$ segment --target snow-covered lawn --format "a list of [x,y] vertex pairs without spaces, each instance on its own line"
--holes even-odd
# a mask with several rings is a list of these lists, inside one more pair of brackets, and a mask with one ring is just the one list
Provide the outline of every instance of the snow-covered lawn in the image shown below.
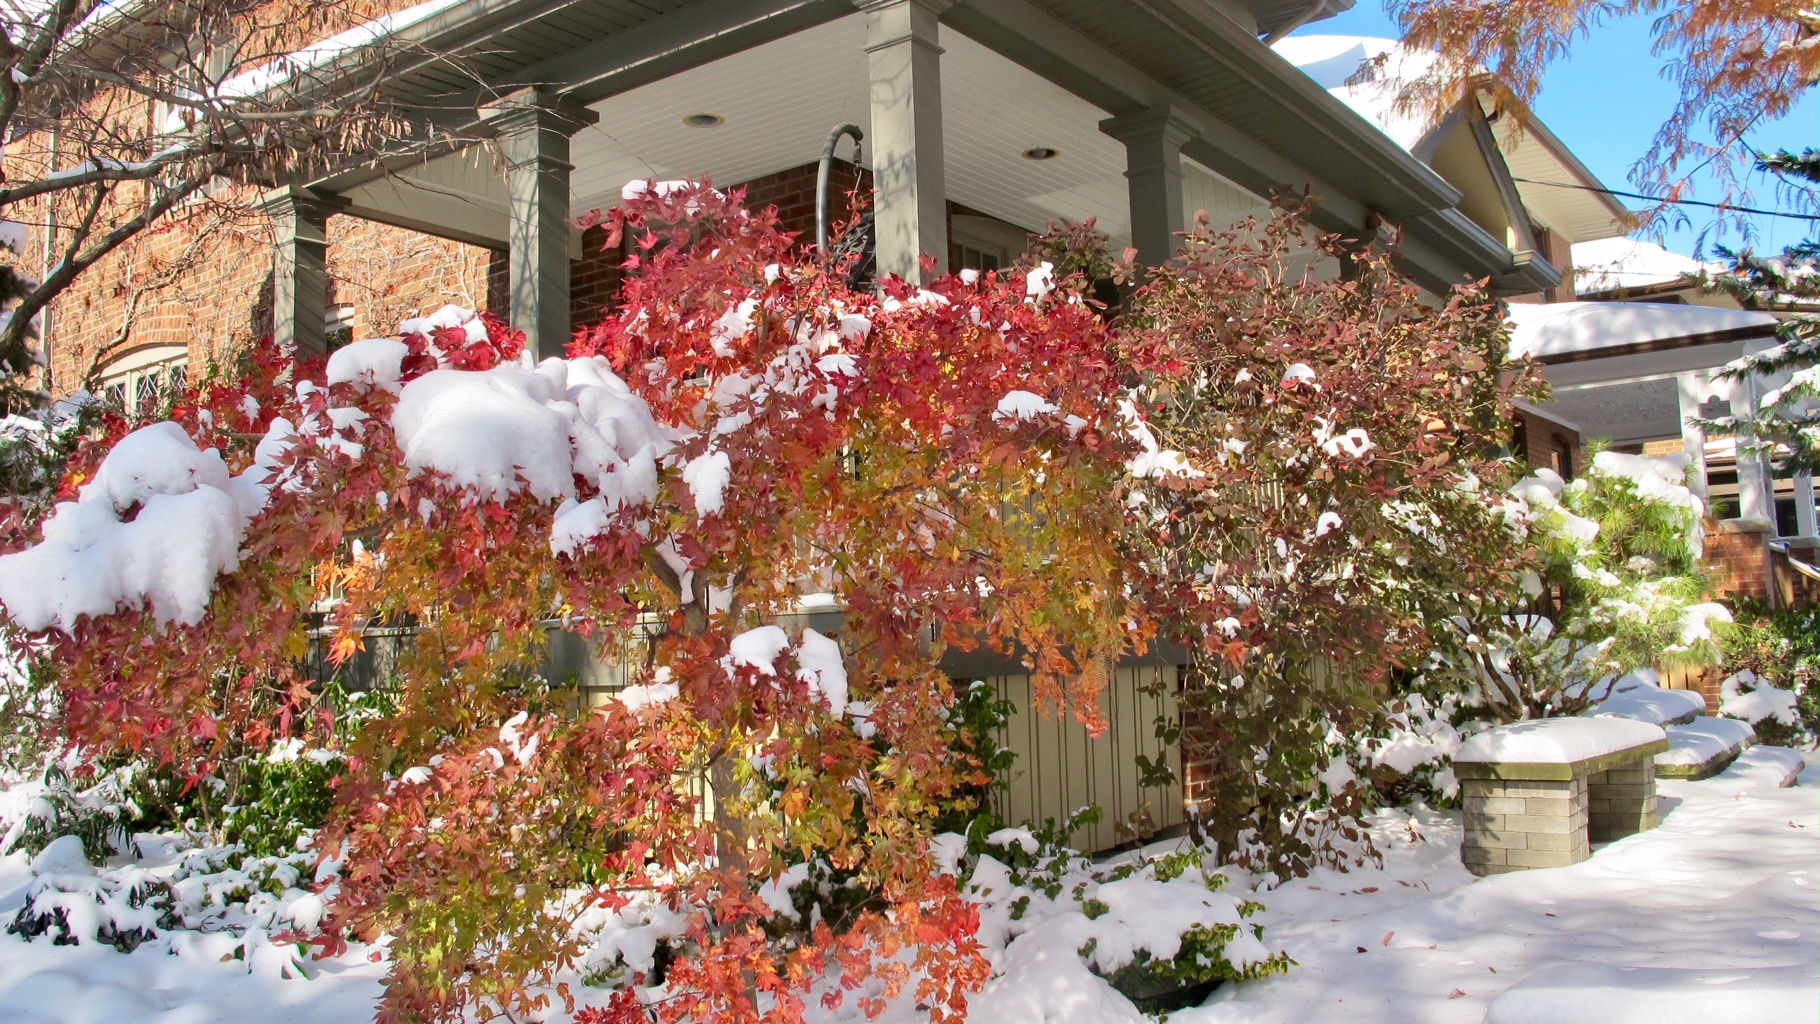
[[[1595,850],[1592,860],[1568,869],[1539,870],[1476,880],[1459,865],[1459,815],[1424,811],[1380,815],[1374,827],[1385,865],[1343,873],[1324,870],[1261,895],[1266,945],[1285,948],[1298,963],[1287,975],[1223,988],[1206,1006],[1170,1015],[1171,1024],[1343,1022],[1480,1022],[1499,995],[1529,978],[1531,983],[1499,1002],[1494,1021],[1525,1022],[1596,1018],[1601,1024],[1623,1024],[1627,1008],[1637,1021],[1721,1023],[1713,1004],[1741,1006],[1750,993],[1768,991],[1776,1012],[1753,1020],[1820,1020],[1820,976],[1815,965],[1820,913],[1815,886],[1820,870],[1820,816],[1814,767],[1807,767],[1795,788],[1776,788],[1776,773],[1758,768],[1773,752],[1759,747],[1728,772],[1704,782],[1661,782],[1662,827]],[[310,964],[310,980],[283,979],[276,963],[217,962],[209,955],[173,956],[150,947],[125,955],[103,946],[57,946],[0,934],[0,1020],[12,1024],[204,1024],[216,1021],[257,1021],[261,1024],[355,1024],[369,1018],[382,970],[360,949],[337,961]],[[0,861],[0,919],[10,921],[23,900],[29,861],[16,854]],[[1580,968],[1579,990],[1537,988],[1564,968]],[[1701,974],[1585,971],[1597,968],[1703,968]],[[1581,1010],[1574,1018],[1551,1015],[1549,999]],[[1755,974],[1737,969],[1795,967],[1794,975]]]

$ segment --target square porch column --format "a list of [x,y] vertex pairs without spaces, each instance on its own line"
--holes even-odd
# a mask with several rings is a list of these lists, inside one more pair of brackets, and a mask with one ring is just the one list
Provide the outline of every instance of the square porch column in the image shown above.
[[582,104],[537,87],[519,90],[480,110],[480,121],[492,129],[505,162],[509,211],[508,248],[509,323],[526,334],[526,346],[536,360],[562,355],[570,338],[570,153],[570,139],[576,132],[598,121],[598,115]]
[[1121,114],[1101,122],[1100,129],[1126,146],[1132,246],[1137,249],[1139,262],[1146,267],[1160,266],[1174,256],[1180,245],[1179,235],[1187,228],[1184,198],[1181,146],[1195,134],[1171,107],[1159,106]]
[[897,275],[916,284],[927,280],[920,261],[924,254],[934,257],[936,276],[947,269],[948,243],[940,75],[939,17],[954,0],[853,0],[867,16],[866,51],[869,65],[871,125],[868,139],[873,160],[876,263],[878,276]]
[[293,346],[298,354],[325,354],[328,276],[326,269],[326,226],[328,217],[348,205],[344,198],[289,184],[266,193],[255,205],[271,220],[274,231],[273,268],[273,343],[280,347]]
[[[1746,439],[1740,435],[1736,459],[1739,499],[1737,518],[1748,523],[1765,525],[1773,536],[1776,519],[1773,491],[1773,482],[1768,461],[1761,454],[1747,453],[1741,449]],[[1761,381],[1755,376],[1740,380],[1724,380],[1712,382],[1716,394],[1730,403],[1730,414],[1741,418],[1755,416],[1761,392]]]
[[1710,510],[1709,490],[1704,450],[1706,438],[1704,429],[1693,421],[1701,416],[1701,406],[1706,383],[1703,374],[1691,370],[1677,375],[1678,395],[1678,406],[1684,450],[1688,457],[1691,472],[1690,489]]

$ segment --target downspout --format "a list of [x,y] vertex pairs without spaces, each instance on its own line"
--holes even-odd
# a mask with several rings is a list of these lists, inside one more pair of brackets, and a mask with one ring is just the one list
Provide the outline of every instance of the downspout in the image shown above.
[[[51,339],[52,325],[52,308],[48,303],[40,314],[40,351],[44,361],[43,392],[55,398],[54,362]],[[49,276],[52,266],[52,257],[55,250],[56,223],[51,195],[45,195],[45,224],[41,264],[41,280]],[[58,130],[54,127],[49,130],[48,151],[48,166],[54,169],[57,165],[58,149]]]
[[816,243],[818,251],[825,254],[827,250],[829,225],[828,220],[829,193],[831,165],[835,150],[842,136],[851,136],[855,146],[853,163],[857,167],[861,159],[860,147],[864,137],[860,127],[850,123],[843,123],[832,129],[827,138],[819,161],[816,198]]

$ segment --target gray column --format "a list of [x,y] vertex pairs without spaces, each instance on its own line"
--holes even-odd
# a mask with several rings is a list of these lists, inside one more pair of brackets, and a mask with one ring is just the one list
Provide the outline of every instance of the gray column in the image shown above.
[[1793,477],[1795,493],[1796,525],[1798,536],[1809,538],[1815,537],[1817,532],[1814,476],[1804,473],[1796,473]]
[[1181,146],[1195,135],[1177,113],[1166,105],[1128,112],[1101,122],[1101,130],[1126,145],[1132,243],[1143,266],[1159,266],[1173,257],[1180,245],[1179,235],[1188,227],[1183,196],[1183,172]]
[[509,210],[508,246],[509,322],[525,333],[527,348],[537,360],[562,355],[570,338],[570,146],[571,135],[598,120],[598,115],[581,104],[534,87],[516,92],[480,110],[481,121],[493,130],[505,162]]
[[1703,374],[1689,371],[1677,375],[1679,412],[1684,450],[1689,459],[1690,473],[1689,487],[1697,496],[1710,507],[1705,454],[1705,431],[1692,420],[1701,416],[1701,407],[1705,382]]
[[853,0],[867,14],[866,50],[869,62],[871,125],[868,139],[876,191],[874,213],[878,276],[895,274],[915,283],[926,280],[919,258],[933,256],[937,275],[946,270],[948,244],[940,76],[939,16],[954,0]]
[[[1773,483],[1768,462],[1761,454],[1746,453],[1743,449],[1750,439],[1741,432],[1736,439],[1738,447],[1736,460],[1739,495],[1738,519],[1774,526],[1776,520],[1773,493]],[[1726,380],[1713,382],[1713,390],[1730,403],[1731,413],[1740,418],[1755,417],[1762,389],[1760,380],[1754,376],[1740,380]],[[1752,352],[1752,346],[1746,345],[1746,354]]]
[[347,205],[343,198],[296,186],[285,186],[264,194],[256,206],[271,219],[274,231],[273,276],[273,343],[279,347],[294,346],[299,354],[321,354],[326,350],[325,337],[328,276],[326,269],[326,224],[328,217]]

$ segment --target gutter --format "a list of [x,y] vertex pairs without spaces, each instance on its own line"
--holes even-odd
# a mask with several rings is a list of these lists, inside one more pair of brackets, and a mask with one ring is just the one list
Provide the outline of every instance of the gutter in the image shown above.
[[[1133,5],[1199,45],[1201,49],[1265,95],[1292,98],[1285,106],[1303,112],[1309,128],[1364,162],[1378,168],[1388,181],[1409,195],[1422,212],[1455,206],[1463,196],[1458,190],[1350,108],[1238,26],[1209,14],[1207,9],[1188,0],[1129,0]],[[1405,219],[1413,210],[1380,210],[1393,221]]]
[[1314,0],[1301,12],[1263,37],[1263,45],[1270,47],[1302,26],[1329,12],[1331,0]]

